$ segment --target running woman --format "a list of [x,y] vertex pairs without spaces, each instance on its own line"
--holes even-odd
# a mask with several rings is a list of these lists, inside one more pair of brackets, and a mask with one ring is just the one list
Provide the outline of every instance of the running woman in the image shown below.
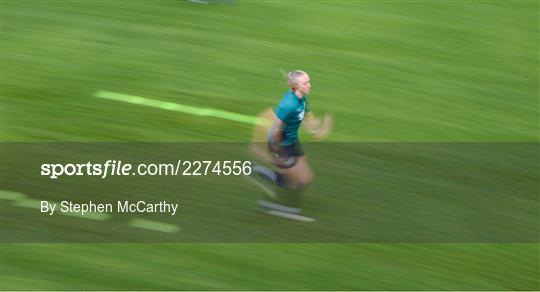
[[[267,161],[271,162],[280,170],[276,171],[256,164],[253,169],[255,174],[261,176],[267,181],[274,183],[281,187],[278,195],[273,196],[273,201],[260,200],[259,203],[263,209],[277,209],[283,212],[300,214],[299,206],[301,195],[312,180],[314,175],[307,162],[305,153],[299,140],[299,131],[301,124],[318,140],[324,139],[330,132],[333,122],[333,116],[327,113],[323,119],[317,119],[309,108],[308,96],[311,89],[310,77],[306,72],[298,70],[287,73],[287,82],[290,88],[283,96],[279,104],[273,111],[268,110],[259,115],[263,119],[273,118],[273,124],[267,135],[267,145],[269,150],[265,153],[256,143],[252,143],[252,150]],[[256,130],[255,136],[261,132],[260,128]]]

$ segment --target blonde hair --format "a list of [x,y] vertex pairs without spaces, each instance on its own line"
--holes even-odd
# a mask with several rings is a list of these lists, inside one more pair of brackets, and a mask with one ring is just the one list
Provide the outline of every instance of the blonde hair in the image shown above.
[[308,74],[304,71],[300,70],[293,70],[295,71],[288,72],[286,77],[287,79],[288,86],[292,88],[298,84],[298,77],[303,76],[301,75],[306,75]]

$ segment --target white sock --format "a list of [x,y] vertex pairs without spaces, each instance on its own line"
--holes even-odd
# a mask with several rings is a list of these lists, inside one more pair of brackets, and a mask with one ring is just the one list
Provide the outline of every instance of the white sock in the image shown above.
[[275,183],[277,183],[277,179],[278,177],[277,173],[270,169],[263,166],[257,165],[254,167],[254,171],[266,177]]

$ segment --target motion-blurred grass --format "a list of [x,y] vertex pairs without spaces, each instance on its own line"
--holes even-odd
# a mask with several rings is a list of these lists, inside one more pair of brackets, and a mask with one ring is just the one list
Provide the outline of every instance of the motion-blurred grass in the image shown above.
[[[285,87],[280,71],[301,68],[310,72],[313,84],[312,107],[315,112],[332,111],[337,115],[331,141],[539,141],[538,79],[538,2],[434,2],[273,2],[269,1],[198,5],[183,1],[2,1],[2,141],[244,141],[250,138],[251,126],[212,118],[205,118],[97,99],[93,93],[102,90],[138,95],[196,106],[217,108],[251,115],[276,104]],[[470,290],[539,290],[539,244],[166,244],[2,244],[1,289],[75,290],[186,289],[263,289]]]
[[529,268],[537,263],[536,258],[529,256],[537,251],[537,246],[528,244],[292,244],[263,244],[245,243],[241,244],[31,244],[7,245],[5,252],[9,270],[4,271],[6,288],[48,290],[102,289],[119,290],[174,290],[182,289],[207,290],[245,290],[257,288],[267,290],[498,290],[504,289],[521,290],[537,289],[537,274]]
[[234,5],[197,5],[183,1],[111,1],[89,2],[49,1],[3,1],[3,141],[50,140],[143,140],[149,141],[220,140],[247,140],[251,126],[208,118],[196,117],[95,99],[93,95],[98,89],[168,100],[189,105],[211,107],[252,115],[269,106],[274,106],[286,88],[280,71],[301,68],[311,73],[313,86],[311,100],[315,112],[331,111],[337,114],[336,127],[331,139],[339,141],[393,140],[460,141],[538,140],[538,6],[536,2],[396,2],[388,3],[366,2],[327,3],[307,2],[238,2]]

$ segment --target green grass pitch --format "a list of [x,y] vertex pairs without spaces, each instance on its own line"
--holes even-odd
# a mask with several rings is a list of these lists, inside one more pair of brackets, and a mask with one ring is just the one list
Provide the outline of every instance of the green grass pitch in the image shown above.
[[[1,0],[1,142],[74,141],[136,141],[159,142],[212,141],[235,142],[248,141],[253,127],[247,124],[98,99],[93,94],[102,90],[140,96],[197,107],[208,107],[252,116],[276,103],[286,89],[280,70],[304,69],[312,75],[311,105],[315,113],[333,112],[337,118],[330,142],[539,142],[538,53],[539,2],[535,1],[235,1],[202,5],[179,0],[133,1],[33,1]],[[539,242],[517,243],[165,243],[1,243],[0,289],[5,290],[540,290]],[[347,208],[348,198],[335,199],[321,191],[314,191],[308,205],[324,214],[323,204],[338,215],[337,207]],[[318,182],[325,190],[348,187],[338,183],[341,174],[329,171],[322,160],[314,165]],[[530,222],[539,216],[534,212],[522,216]],[[15,210],[2,200],[2,212]],[[360,190],[349,192],[350,196],[361,196]],[[208,188],[206,196],[218,191]],[[492,212],[505,212],[504,206]],[[231,187],[222,193],[237,191]]]

